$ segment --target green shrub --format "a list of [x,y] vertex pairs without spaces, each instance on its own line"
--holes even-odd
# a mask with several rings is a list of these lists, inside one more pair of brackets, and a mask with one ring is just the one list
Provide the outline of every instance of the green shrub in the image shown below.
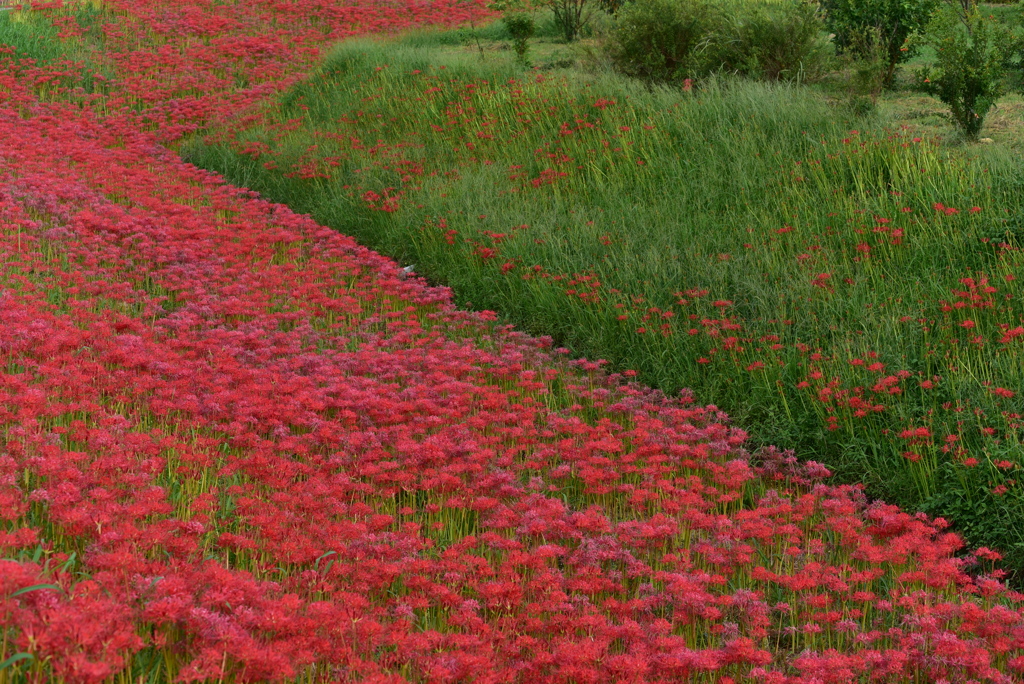
[[915,54],[914,46],[908,43],[908,38],[924,29],[940,0],[821,0],[821,7],[825,14],[826,27],[833,34],[833,40],[840,52],[851,52],[859,56],[869,55],[876,46],[875,41],[879,41],[887,59],[884,83],[891,86],[897,64],[906,61]]
[[686,78],[705,75],[721,64],[722,51],[720,35],[723,27],[723,20],[718,10],[707,0],[638,0],[620,10],[618,23],[614,31],[611,52],[614,63],[624,73],[657,82],[679,82]]
[[815,78],[824,74],[829,66],[829,54],[822,37],[824,25],[816,6],[802,0],[790,0],[782,3],[745,4],[744,10],[738,13],[732,23],[727,60],[735,70],[750,77],[774,80]]
[[559,28],[566,42],[572,42],[579,37],[588,23],[594,11],[594,4],[588,0],[547,0],[554,14],[555,23]]
[[536,28],[534,20],[529,14],[518,12],[507,14],[503,18],[503,22],[513,42],[513,48],[520,62],[527,63],[528,41],[534,34]]
[[952,121],[968,139],[977,139],[987,113],[1004,92],[1005,54],[1009,45],[1009,35],[1002,27],[978,11],[977,7],[973,2],[967,7],[958,4],[949,4],[936,14],[928,29],[926,40],[936,51],[938,72],[934,74],[929,67],[921,71],[919,77],[922,88],[937,97],[950,107]]
[[[1024,93],[1024,26],[1013,26],[1009,31],[1009,35],[1008,44],[1005,56],[1004,65],[1015,76],[1017,88]],[[1022,8],[1021,19],[1024,20],[1024,10]]]
[[864,49],[855,51],[851,50],[844,53],[841,57],[842,68],[846,76],[844,85],[849,98],[848,103],[854,112],[863,116],[875,111],[878,98],[884,89],[888,70],[888,57],[876,28],[866,31],[858,40]]
[[817,77],[825,73],[829,65],[829,51],[822,37],[823,23],[814,5],[801,0],[786,0],[782,2],[738,2],[728,5],[712,4],[704,0],[638,0],[623,9],[614,35],[613,58],[620,70],[628,74],[659,82],[678,82],[687,78],[699,78],[717,71],[729,71],[754,78],[780,80]]

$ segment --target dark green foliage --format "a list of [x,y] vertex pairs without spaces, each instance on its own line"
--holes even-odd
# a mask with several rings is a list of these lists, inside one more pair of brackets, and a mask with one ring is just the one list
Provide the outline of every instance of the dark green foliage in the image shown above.
[[821,0],[821,7],[825,14],[826,27],[834,36],[833,40],[839,50],[862,56],[868,55],[879,45],[886,56],[885,84],[891,85],[897,64],[904,62],[915,54],[914,46],[908,44],[908,38],[923,30],[937,6],[939,0]]
[[920,85],[925,91],[934,95],[950,107],[952,121],[969,140],[977,139],[987,113],[1004,93],[1005,57],[1009,44],[1009,34],[983,14],[972,3],[967,7],[950,4],[938,13],[929,27],[926,40],[936,51],[938,72],[926,68],[920,72]]
[[556,24],[559,28],[563,37],[566,42],[572,42],[578,38],[587,24],[593,11],[593,5],[586,0],[551,0],[551,6]]
[[1004,55],[1004,65],[1012,76],[1011,80],[1019,91],[1024,93],[1024,4],[1016,12],[1003,20],[999,16],[995,17],[998,22],[1007,29],[1007,43]]
[[686,78],[704,75],[721,65],[721,42],[724,20],[718,10],[706,0],[638,0],[621,10],[611,47],[613,60],[623,73],[656,82],[679,82]]
[[526,57],[528,50],[528,40],[534,35],[536,27],[533,19],[529,14],[523,13],[510,13],[503,16],[503,22],[513,42],[513,48],[520,62],[525,64],[527,61]]
[[877,30],[873,30],[862,35],[861,39],[862,49],[848,52],[844,55],[849,63],[850,75],[846,85],[850,98],[850,104],[855,112],[865,115],[875,110],[878,98],[884,89],[889,75],[888,68],[888,57]]
[[[992,460],[985,460],[973,468],[965,469],[946,466],[941,475],[946,484],[937,494],[920,507],[928,514],[956,521],[958,531],[975,546],[985,546],[997,549],[1003,555],[1005,567],[1010,574],[1009,580],[1018,587],[1024,580],[1024,530],[1019,523],[1024,517],[1024,501],[1019,488],[1014,487],[1007,472],[997,467]],[[1001,484],[1005,490],[997,489]]]
[[760,5],[752,4],[735,18],[728,44],[728,59],[738,72],[751,77],[773,80],[814,78],[823,75],[828,68],[829,54],[822,36],[823,23],[815,5],[799,0]]
[[715,72],[726,72],[770,80],[818,77],[828,69],[829,52],[822,38],[823,23],[814,6],[800,0],[775,3],[738,3],[727,8],[701,0],[639,0],[624,8],[614,35],[613,58],[622,72],[656,82],[678,82],[687,78],[700,78]]

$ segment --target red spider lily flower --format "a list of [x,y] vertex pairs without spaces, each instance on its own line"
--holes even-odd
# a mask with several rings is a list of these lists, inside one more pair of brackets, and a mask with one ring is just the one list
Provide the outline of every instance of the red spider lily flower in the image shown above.
[[[825,483],[829,470],[776,449],[746,452],[747,435],[686,391],[672,398],[605,372],[603,361],[566,360],[567,350],[496,324],[496,313],[457,310],[449,291],[403,275],[403,268],[346,237],[183,163],[162,146],[257,105],[312,64],[320,47],[351,34],[478,21],[493,14],[479,3],[262,3],[142,2],[118,5],[103,32],[112,40],[109,112],[38,100],[32,84],[70,67],[31,66],[0,56],[0,241],[5,255],[0,302],[0,519],[0,582],[5,644],[34,658],[13,664],[39,681],[96,682],[125,678],[147,661],[170,663],[181,681],[334,681],[340,675],[359,681],[680,681],[704,678],[728,682],[1005,680],[1022,672],[1020,596],[973,568],[944,521],[868,500],[861,488]],[[822,389],[827,430],[852,429],[844,411],[877,414],[869,388],[842,385],[842,357],[807,353],[807,379]],[[790,340],[747,332],[739,320],[695,315],[685,337],[697,359]],[[565,275],[524,268],[530,277],[587,295],[601,284],[589,273]],[[997,311],[979,275],[956,300]],[[400,211],[395,189],[376,190],[363,203],[366,210]],[[424,67],[416,93],[439,98],[452,85]],[[514,238],[487,231],[487,244],[465,243],[495,258]],[[665,326],[671,313],[636,301],[635,314]],[[304,161],[290,171],[314,181],[328,170]],[[879,395],[912,376],[902,370],[878,380]],[[487,96],[479,81],[458,91],[461,103]],[[459,234],[435,217],[436,235],[454,245]],[[933,447],[929,428],[910,428],[908,438]],[[404,188],[424,172],[396,164]],[[69,15],[54,15],[61,33],[77,34]],[[1008,481],[986,485],[994,495],[1013,495]],[[709,292],[684,292],[692,309]],[[253,91],[233,89],[235,79],[253,81]],[[951,463],[978,464],[953,449]],[[774,372],[773,364],[756,360],[749,369]],[[490,132],[473,142],[482,156]],[[573,163],[549,157],[552,170]],[[589,130],[577,120],[573,139]]]

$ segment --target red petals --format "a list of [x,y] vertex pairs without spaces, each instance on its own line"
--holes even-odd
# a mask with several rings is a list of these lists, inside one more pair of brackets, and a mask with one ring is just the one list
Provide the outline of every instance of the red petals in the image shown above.
[[[159,145],[203,128],[210,120],[254,105],[312,62],[320,45],[354,33],[489,17],[482,3],[156,3],[119,4],[107,29],[124,50],[112,50],[111,114],[35,100],[30,78],[48,73],[0,62],[0,254],[0,548],[0,607],[5,653],[31,653],[13,677],[90,683],[150,676],[167,681],[564,682],[762,681],[766,682],[1002,680],[993,663],[1023,671],[1020,598],[990,577],[969,575],[960,540],[937,521],[867,500],[859,487],[826,485],[827,468],[770,447],[750,455],[745,434],[685,391],[672,399],[630,381],[637,371],[606,375],[606,361],[565,360],[568,351],[499,325],[497,313],[458,311],[447,289],[433,288],[352,240],[185,164]],[[649,344],[661,343],[678,320],[687,340],[712,340],[696,360],[708,374],[746,368],[752,381],[775,369],[773,352],[801,353],[801,387],[829,432],[873,421],[911,373],[886,370],[875,352],[832,353],[790,338],[789,316],[772,335],[750,332],[719,293],[697,287],[674,294],[683,311],[632,299],[619,316]],[[435,216],[436,240],[470,246],[476,257],[510,273],[512,232],[460,233]],[[592,272],[556,274],[525,263],[524,274],[594,306],[613,295]],[[958,460],[960,442],[921,426],[900,432],[916,469],[938,448]],[[981,276],[961,282],[953,296],[977,318],[996,308],[993,288]],[[546,192],[569,174],[574,160],[543,155],[538,177],[519,181]],[[367,211],[397,212],[404,190],[353,188]],[[808,245],[800,283],[828,289],[833,266]],[[314,163],[312,153],[288,172],[311,181],[328,177],[334,165]],[[398,162],[402,188],[425,174],[421,166]],[[871,381],[854,389],[833,378],[836,368]],[[1016,320],[1003,317],[1003,344],[1024,335]],[[577,140],[591,123],[578,120],[560,130]],[[245,154],[261,163],[268,150],[242,142]],[[984,485],[998,497],[1014,486],[1009,479]],[[489,133],[474,131],[474,150],[493,144]],[[995,475],[1010,478],[1016,466],[1000,459]],[[978,549],[975,558],[996,562],[999,551]],[[82,28],[57,18],[65,36]],[[252,92],[225,84],[252,79]]]

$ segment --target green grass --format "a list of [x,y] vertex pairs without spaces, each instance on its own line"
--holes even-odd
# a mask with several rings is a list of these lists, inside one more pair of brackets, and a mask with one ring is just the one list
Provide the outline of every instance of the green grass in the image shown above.
[[104,9],[91,3],[79,3],[73,10],[61,15],[73,17],[77,25],[83,30],[82,35],[63,39],[59,37],[60,29],[54,26],[52,18],[43,13],[27,11],[15,8],[0,12],[0,44],[13,47],[17,58],[35,60],[39,63],[49,63],[66,59],[72,61],[87,61],[93,53],[90,44],[99,40],[102,22],[108,15]]
[[[760,443],[796,448],[801,456],[825,461],[843,480],[865,482],[872,493],[902,505],[952,517],[973,543],[997,546],[1024,566],[1024,501],[1019,483],[1021,394],[1001,398],[991,390],[1024,388],[1020,339],[1002,344],[1003,333],[1022,323],[1021,281],[1005,279],[1022,269],[1024,175],[1011,145],[967,149],[914,138],[885,112],[860,120],[813,88],[720,80],[695,93],[653,89],[598,69],[563,69],[556,60],[524,71],[506,51],[448,34],[416,34],[399,39],[347,41],[330,54],[319,71],[268,110],[266,124],[188,147],[186,158],[351,235],[452,289],[461,305],[498,310],[503,318],[532,333],[549,334],[579,355],[610,360],[614,369],[636,369],[639,379],[672,393],[686,387],[730,413]],[[971,303],[964,277],[997,289]],[[928,439],[902,439],[903,429],[928,428]],[[937,203],[960,210],[948,215],[932,207]]]
[[[37,95],[45,101],[59,91],[67,98],[69,92],[80,87],[79,94],[89,95],[107,90],[107,84],[114,76],[113,71],[96,58],[103,39],[102,27],[111,14],[98,3],[81,2],[61,12],[59,19],[73,19],[78,35],[61,35],[61,30],[53,24],[53,18],[44,13],[19,9],[0,11],[0,45],[14,50],[5,57],[18,60],[26,66],[65,63],[67,67],[60,82],[49,80],[36,87]],[[77,99],[78,95],[70,95],[71,99]]]
[[44,63],[67,57],[67,48],[57,37],[58,30],[48,21],[32,15],[32,13],[12,9],[0,12],[0,45],[6,45],[15,49],[15,56],[21,59],[34,59]]

